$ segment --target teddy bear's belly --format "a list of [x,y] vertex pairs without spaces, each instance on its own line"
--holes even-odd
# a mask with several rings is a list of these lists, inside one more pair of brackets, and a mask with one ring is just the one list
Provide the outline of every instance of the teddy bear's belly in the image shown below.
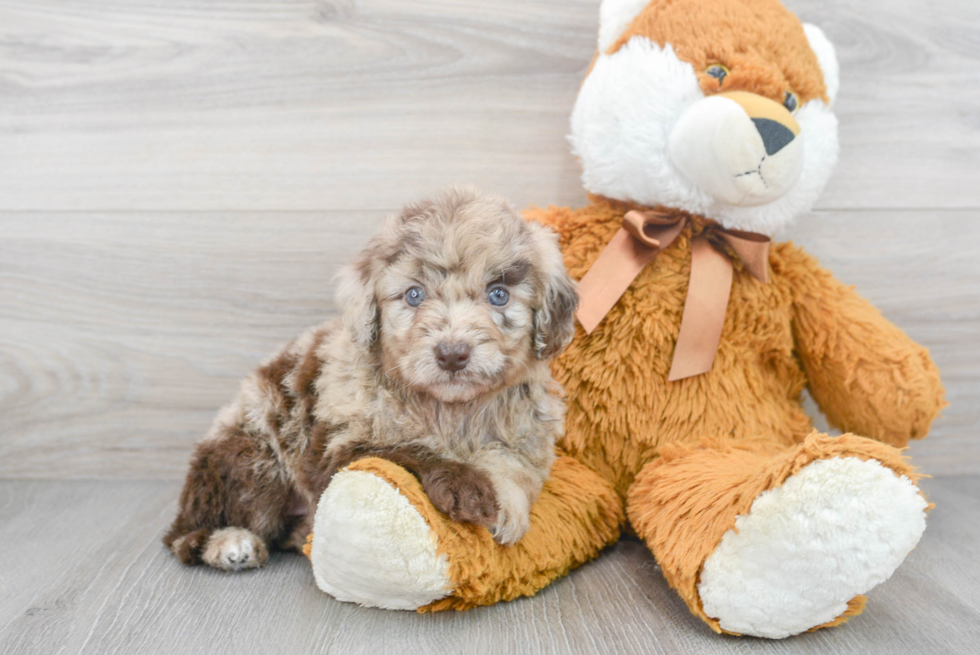
[[673,284],[683,277],[675,275],[655,275],[639,280],[590,337],[579,328],[574,341],[553,367],[569,398],[563,448],[615,483],[622,495],[642,466],[657,456],[663,443],[698,443],[705,438],[763,438],[787,445],[801,441],[811,429],[811,422],[802,410],[801,395],[806,379],[793,353],[789,300],[776,279],[765,287],[740,275],[735,281],[722,338],[711,372],[676,382],[667,381],[681,316],[686,285]]

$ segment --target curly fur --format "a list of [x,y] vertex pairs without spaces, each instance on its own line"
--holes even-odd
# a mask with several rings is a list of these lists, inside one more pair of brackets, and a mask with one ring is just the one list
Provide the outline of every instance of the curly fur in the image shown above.
[[[543,226],[526,223],[502,200],[463,188],[411,206],[389,219],[355,262],[340,272],[337,297],[343,318],[310,330],[279,351],[245,381],[235,402],[221,411],[213,427],[196,448],[180,501],[179,514],[163,542],[187,565],[202,561],[231,571],[263,565],[267,548],[300,548],[310,528],[307,508],[315,504],[335,471],[360,458],[380,455],[416,474],[434,504],[452,519],[487,525],[499,543],[514,543],[527,531],[529,512],[554,460],[554,442],[562,436],[564,411],[560,387],[552,380],[547,361],[572,339],[576,289],[565,271],[555,235]],[[437,361],[437,347],[448,342],[467,345],[470,357],[462,370],[444,370]],[[415,308],[406,301],[407,288],[424,288],[425,300]],[[499,307],[488,302],[489,289],[506,289],[509,300]]]

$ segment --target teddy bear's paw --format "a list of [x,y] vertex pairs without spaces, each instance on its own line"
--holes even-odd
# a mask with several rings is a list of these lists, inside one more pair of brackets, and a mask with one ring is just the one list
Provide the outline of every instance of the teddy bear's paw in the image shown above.
[[740,516],[702,567],[698,589],[705,614],[718,620],[721,628],[730,632],[770,638],[787,637],[833,621],[848,609],[848,601],[888,579],[917,543],[924,530],[927,503],[917,488],[906,476],[898,476],[877,461],[847,457],[815,461],[777,487],[756,496],[748,514]]
[[316,512],[310,554],[316,581],[320,589],[343,601],[388,609],[414,610],[449,595],[451,591],[447,558],[436,551],[437,537],[421,515],[403,494],[385,480],[367,471],[344,470],[337,473],[320,499]]

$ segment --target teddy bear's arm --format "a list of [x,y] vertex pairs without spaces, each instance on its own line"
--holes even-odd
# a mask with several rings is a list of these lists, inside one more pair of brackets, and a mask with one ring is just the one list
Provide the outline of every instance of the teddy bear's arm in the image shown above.
[[811,394],[834,427],[870,437],[898,447],[905,446],[910,438],[917,439],[926,435],[933,420],[946,403],[938,370],[927,351],[881,315],[873,305],[836,279],[813,258],[792,244],[781,244],[774,249],[773,264],[788,280],[793,298],[793,332],[796,350],[806,373]]

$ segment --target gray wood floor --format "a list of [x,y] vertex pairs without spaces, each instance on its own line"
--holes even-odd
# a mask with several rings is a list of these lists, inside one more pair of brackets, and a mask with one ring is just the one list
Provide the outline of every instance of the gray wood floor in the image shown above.
[[980,652],[977,494],[980,489],[980,4],[975,0],[785,0],[802,18],[822,26],[837,46],[842,68],[840,165],[818,206],[783,235],[801,243],[932,351],[943,372],[951,404],[928,438],[909,449],[937,503],[925,539],[898,574],[876,592],[866,613],[849,626],[777,643],[715,637],[692,618],[668,589],[642,545],[629,541],[532,599],[461,614],[425,616],[362,610],[335,602],[316,591],[302,559],[280,555],[269,569],[240,577],[178,567],[159,544],[191,446],[257,360],[305,327],[333,316],[331,274],[358,249],[386,212],[445,184],[471,182],[509,197],[517,206],[584,203],[578,168],[565,143],[569,111],[594,48],[599,0],[221,0],[0,0],[0,653],[256,652],[458,652],[476,647],[503,652]]
[[936,505],[921,543],[893,577],[874,591],[866,611],[843,627],[778,641],[717,636],[694,618],[666,584],[643,543],[627,540],[535,597],[461,613],[420,614],[367,609],[334,601],[317,590],[304,557],[280,554],[263,570],[239,574],[181,566],[159,543],[163,525],[170,517],[178,487],[174,482],[102,481],[0,481],[0,598],[0,652],[21,655],[59,653],[226,653],[238,655],[281,653],[547,653],[688,654],[741,653],[976,654],[980,636],[980,573],[974,562],[980,535],[980,476],[928,479],[924,487]]

